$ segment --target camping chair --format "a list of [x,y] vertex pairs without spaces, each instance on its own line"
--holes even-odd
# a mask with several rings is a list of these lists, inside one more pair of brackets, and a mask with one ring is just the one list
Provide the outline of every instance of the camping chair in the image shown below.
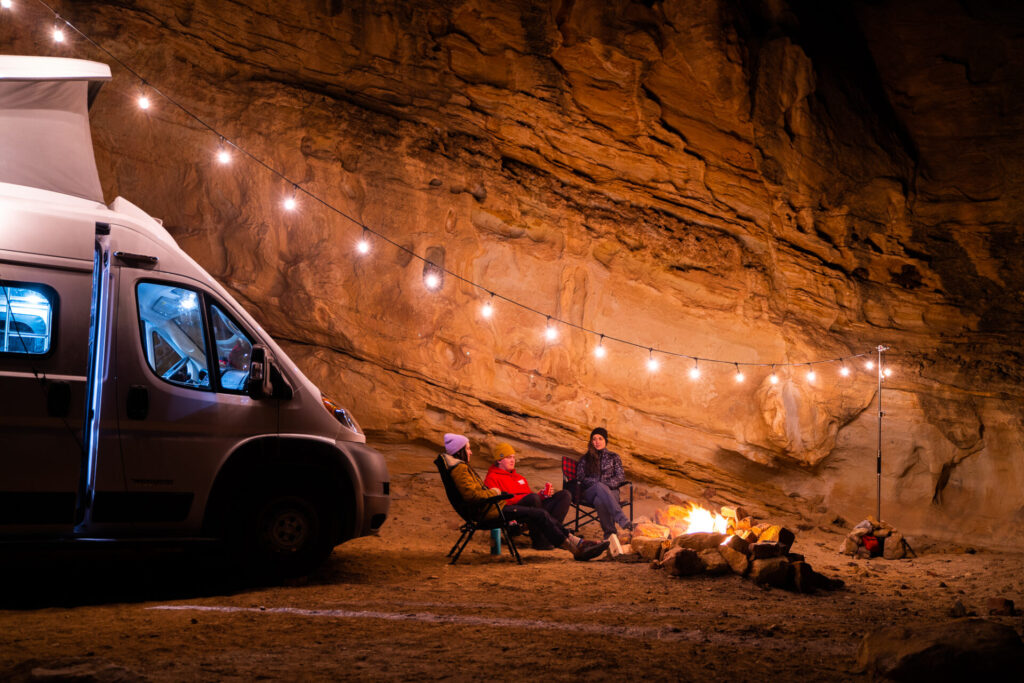
[[[575,512],[575,518],[573,532],[577,533],[580,527],[590,523],[599,521],[596,509],[580,502],[580,492],[576,477],[578,461],[564,455],[562,461],[563,483],[563,489],[569,490],[572,495],[572,502],[571,507]],[[618,487],[619,503],[624,512],[628,509],[628,516],[631,523],[633,522],[633,503],[634,497],[632,481],[625,481]],[[628,486],[628,496],[625,496],[626,490]]]
[[[466,502],[458,490],[450,473],[444,454],[440,454],[435,460],[447,497],[452,507],[465,522],[460,528],[461,535],[446,556],[452,557],[450,564],[455,564],[477,530],[485,530],[500,529],[510,553],[520,565],[523,562],[512,538],[512,530],[518,526],[516,522],[508,519],[497,502],[513,497],[508,493],[502,493],[488,499],[481,504],[471,505]],[[493,506],[498,509],[498,517],[494,519],[484,519]]]

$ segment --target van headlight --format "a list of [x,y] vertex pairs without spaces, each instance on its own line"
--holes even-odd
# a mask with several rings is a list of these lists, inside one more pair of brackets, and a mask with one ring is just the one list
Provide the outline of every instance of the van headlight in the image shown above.
[[321,394],[322,403],[327,411],[344,427],[358,434],[362,434],[360,427],[349,411],[339,405],[331,399]]

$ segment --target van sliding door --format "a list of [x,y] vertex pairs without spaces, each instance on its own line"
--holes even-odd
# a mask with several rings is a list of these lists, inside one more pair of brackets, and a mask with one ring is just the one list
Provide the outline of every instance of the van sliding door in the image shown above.
[[73,524],[80,467],[86,372],[86,339],[89,311],[89,261],[39,256],[36,263],[0,262],[0,529],[6,534],[70,533]]

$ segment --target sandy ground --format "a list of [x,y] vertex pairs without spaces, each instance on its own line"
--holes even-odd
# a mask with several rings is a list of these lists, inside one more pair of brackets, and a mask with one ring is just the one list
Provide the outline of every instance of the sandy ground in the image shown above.
[[[882,626],[947,621],[955,600],[983,615],[989,597],[1007,597],[1024,606],[1022,555],[944,546],[913,538],[917,559],[854,561],[836,554],[843,530],[822,528],[799,531],[795,547],[820,572],[847,582],[844,591],[807,595],[762,589],[736,576],[675,579],[646,565],[610,561],[574,562],[566,552],[523,550],[525,565],[489,554],[489,538],[476,538],[455,567],[444,556],[457,536],[457,523],[429,461],[397,458],[392,462],[393,511],[380,536],[354,540],[336,549],[327,564],[310,578],[275,587],[246,587],[212,570],[202,555],[172,553],[61,559],[58,563],[25,569],[6,561],[0,607],[0,678],[19,680],[134,680],[377,679],[528,680],[622,679],[728,681],[827,681],[866,680],[855,664],[856,648],[865,634]],[[1023,630],[1024,619],[1016,616],[991,618]],[[639,512],[648,512],[660,501],[643,499]],[[552,473],[542,472],[529,477],[539,485]]]

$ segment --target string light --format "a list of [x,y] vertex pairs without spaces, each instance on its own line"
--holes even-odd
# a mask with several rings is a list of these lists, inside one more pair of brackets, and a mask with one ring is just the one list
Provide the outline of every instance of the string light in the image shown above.
[[[50,9],[58,23],[53,29],[53,39],[58,42],[63,42],[65,38],[60,22],[78,33],[86,41],[104,53],[147,87],[191,118],[202,127],[220,137],[221,143],[216,159],[222,164],[230,163],[232,159],[231,147],[235,148],[252,161],[293,186],[293,194],[282,202],[286,211],[294,211],[297,207],[298,186],[283,173],[238,145],[227,140],[211,125],[174,99],[148,84],[146,80],[133,68]],[[467,285],[489,292],[492,301],[496,293],[488,291],[481,285],[446,269],[434,265],[411,249],[373,230],[374,235],[426,264],[424,280],[429,289],[439,288],[446,273]],[[371,251],[367,237],[368,227],[319,196],[303,190],[307,196],[327,209],[361,227],[363,231],[363,237],[357,244],[357,250],[361,255]],[[545,337],[552,342],[558,337],[557,324],[564,324],[595,336],[599,333],[581,325],[548,316]],[[546,315],[541,311],[515,300],[502,297],[510,303],[534,314]],[[593,353],[600,359],[607,354],[603,342],[605,335],[601,334]],[[689,373],[692,379],[700,378],[701,373],[698,357],[688,356],[693,358],[695,364]],[[843,361],[842,375],[846,377],[850,373],[843,358],[814,360],[815,363]],[[140,94],[137,101],[139,107],[144,110],[150,109],[151,103],[150,98]],[[653,355],[654,347],[646,347],[649,351],[648,367],[653,370],[659,365]],[[489,300],[480,311],[488,319],[493,315],[493,304]],[[645,348],[642,344],[612,336],[613,341],[640,348]],[[741,383],[745,378],[737,362],[732,362],[736,368],[735,380]],[[773,363],[769,381],[773,384],[778,384],[778,377]],[[13,0],[0,0],[0,7],[8,9],[12,8]],[[812,382],[816,375],[808,362],[807,379]],[[688,357],[687,355],[659,349],[659,354]],[[725,363],[733,361],[710,359],[703,359],[711,363]],[[865,366],[870,370],[876,366],[869,359]],[[795,366],[803,363],[783,363],[784,366]],[[886,367],[884,374],[888,377],[892,372]],[[848,358],[857,358],[868,354],[857,354]],[[759,363],[744,363],[748,365],[766,365]]]
[[865,369],[870,370],[874,369],[874,362],[871,360],[867,360],[865,363]]
[[293,193],[284,200],[283,204],[283,208],[288,211],[294,211],[297,207],[297,198],[296,200],[297,185],[293,185]]
[[225,145],[225,141],[222,137],[216,156],[217,161],[223,165],[229,164],[231,162],[232,158],[231,154]]
[[554,341],[558,338],[558,333],[552,322],[552,319],[549,315],[547,318],[547,325],[545,331],[545,337],[547,341]]
[[491,293],[491,298],[486,301],[481,308],[481,315],[486,319],[490,319],[493,315],[494,311],[493,300],[494,293]]
[[7,9],[11,9],[12,7],[12,0],[0,0],[0,8]]
[[846,377],[850,375],[850,371],[848,367],[845,363],[845,361],[844,361],[840,370],[839,369],[839,374],[844,377]]
[[653,348],[649,348],[649,357],[647,363],[647,369],[651,372],[655,372],[659,369],[660,365],[657,359],[653,358]]
[[367,230],[364,226],[360,240],[357,243],[356,248],[358,252],[363,255],[368,254],[370,250],[370,244],[367,233]]
[[816,378],[816,373],[808,362],[807,366],[808,368],[806,375],[807,382],[814,382]]
[[890,377],[893,371],[890,367],[886,367],[883,372],[884,377]]

